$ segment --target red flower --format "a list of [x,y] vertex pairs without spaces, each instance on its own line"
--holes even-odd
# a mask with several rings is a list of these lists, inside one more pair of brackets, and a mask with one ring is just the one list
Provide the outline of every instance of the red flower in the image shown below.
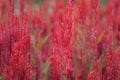
[[62,80],[62,71],[63,73],[62,66],[62,58],[58,55],[56,54],[52,56],[51,61],[51,70],[50,68],[51,78],[53,80]]
[[107,51],[106,60],[106,70],[107,76],[107,80],[114,80],[112,79],[117,80],[119,79],[120,65],[120,52],[119,54],[120,48],[117,48],[117,50],[113,49],[111,49]]
[[[32,80],[32,67],[30,57],[29,50],[30,52],[30,40],[29,33],[26,33],[26,36],[24,31],[23,33],[21,32],[19,37],[20,37],[19,41],[16,42],[12,47],[12,53],[10,58],[9,59],[9,64],[4,66],[6,67],[6,68],[3,74],[6,79],[9,80]],[[22,33],[22,37],[21,35]]]

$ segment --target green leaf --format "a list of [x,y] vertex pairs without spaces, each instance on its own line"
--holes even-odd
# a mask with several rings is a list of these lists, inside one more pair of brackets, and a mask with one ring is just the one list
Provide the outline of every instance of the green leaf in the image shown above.
[[42,72],[44,75],[42,80],[50,80],[49,76],[50,64],[50,59],[52,58],[48,58],[48,60],[43,64],[42,68]]
[[104,30],[100,35],[97,40],[97,44],[101,41],[106,31],[105,28]]
[[42,73],[47,74],[49,72],[50,66],[50,61],[51,57],[49,57],[45,63],[43,63],[42,69]]
[[40,38],[42,39],[39,41],[39,48],[41,49],[45,43],[46,43],[50,36],[48,36],[50,35],[46,36],[44,38]]

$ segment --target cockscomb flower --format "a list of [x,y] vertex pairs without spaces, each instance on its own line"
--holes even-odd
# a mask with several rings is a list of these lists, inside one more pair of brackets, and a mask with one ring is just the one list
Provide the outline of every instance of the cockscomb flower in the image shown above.
[[51,56],[51,61],[49,62],[51,62],[50,75],[52,80],[62,80],[62,71],[63,73],[62,66],[63,68],[62,62],[62,58],[58,55],[60,54],[56,55],[58,54],[53,54],[52,58]]
[[[32,66],[30,58],[30,52],[29,54],[30,48],[30,37],[28,32],[26,36],[24,31],[23,33],[20,32],[21,33],[17,33],[20,34],[19,38],[20,37],[19,41],[16,42],[12,47],[12,51],[11,55],[9,59],[9,63],[7,66],[5,63],[5,68],[6,68],[3,73],[4,77],[8,80],[24,80],[22,79],[27,80],[32,80]],[[22,34],[22,37],[21,35]]]
[[119,52],[120,50],[119,46],[116,50],[112,49],[108,49],[107,51],[106,60],[106,70],[107,76],[106,80],[114,80],[112,79],[117,80],[119,79],[120,65],[120,56],[119,58],[120,54]]
[[20,35],[17,33],[20,31],[19,28],[20,30],[19,26],[19,22],[17,18],[13,18],[13,22],[11,22],[15,24],[13,25],[12,29],[9,28],[4,25],[1,24],[0,39],[0,46],[1,44],[0,49],[0,54],[1,56],[0,57],[2,62],[1,65],[4,66],[3,64],[9,64],[9,58],[12,53],[12,46],[20,39]]
[[[72,61],[73,49],[71,41],[72,43],[72,36],[73,32],[72,34],[73,30],[72,32],[73,28],[73,20],[72,16],[73,10],[73,6],[74,0],[68,0],[68,3],[65,9],[65,11],[63,15],[63,17],[61,17],[60,22],[61,30],[61,34],[60,32],[61,36],[63,33],[63,40],[62,44],[63,52],[60,53],[63,53],[61,54],[65,56],[63,57],[64,63],[64,71],[65,73],[64,74],[69,78],[67,79],[71,78],[69,79],[74,79],[73,70],[73,66]],[[62,29],[64,29],[64,32],[62,32]],[[62,36],[61,37],[62,39]]]
[[[71,8],[73,8],[72,1],[70,0],[68,0],[68,3],[65,9],[63,9],[63,12],[58,16],[58,20],[56,21],[59,21],[60,25],[58,27],[57,31],[54,32],[53,38],[53,56],[55,57],[54,55],[56,55],[60,56],[62,61],[60,61],[59,62],[59,64],[58,61],[59,59],[55,58],[52,59],[57,59],[53,61],[55,62],[58,62],[56,63],[53,64],[57,64],[61,65],[61,63],[60,62],[62,62],[63,63],[63,67],[62,71],[63,69],[62,73],[55,70],[56,71],[52,70],[52,72],[50,72],[55,74],[55,71],[57,75],[58,73],[57,77],[58,75],[61,76],[60,73],[65,77],[68,79],[72,79],[74,78],[72,73],[73,71],[72,56],[72,47],[71,43],[72,33],[72,26],[73,22],[72,17],[72,13],[73,9]],[[57,69],[62,68],[57,65],[53,67],[59,68]],[[53,76],[55,75],[51,74],[52,77],[54,78]],[[52,65],[50,66],[52,67],[54,66]]]
[[89,13],[88,10],[88,6],[86,2],[86,0],[80,0],[78,7],[78,11],[79,13],[78,14],[80,22],[81,24],[82,22],[82,24],[86,22],[86,18],[87,18]]
[[9,59],[11,51],[10,45],[10,41],[9,32],[8,33],[6,28],[4,28],[6,27],[1,24],[0,27],[1,27],[0,34],[0,75],[4,69],[4,64],[8,64]]

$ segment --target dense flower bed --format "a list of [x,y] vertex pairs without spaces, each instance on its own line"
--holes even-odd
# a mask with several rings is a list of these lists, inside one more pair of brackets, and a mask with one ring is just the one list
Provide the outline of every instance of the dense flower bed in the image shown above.
[[109,0],[105,6],[101,6],[100,0],[46,0],[40,1],[36,8],[33,0],[0,0],[0,80],[2,78],[6,80],[120,80],[120,0]]

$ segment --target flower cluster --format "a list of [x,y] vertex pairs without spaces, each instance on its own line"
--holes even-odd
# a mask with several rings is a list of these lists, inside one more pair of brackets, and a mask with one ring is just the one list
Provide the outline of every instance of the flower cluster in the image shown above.
[[120,78],[120,0],[0,0],[0,79],[13,80],[119,80]]

